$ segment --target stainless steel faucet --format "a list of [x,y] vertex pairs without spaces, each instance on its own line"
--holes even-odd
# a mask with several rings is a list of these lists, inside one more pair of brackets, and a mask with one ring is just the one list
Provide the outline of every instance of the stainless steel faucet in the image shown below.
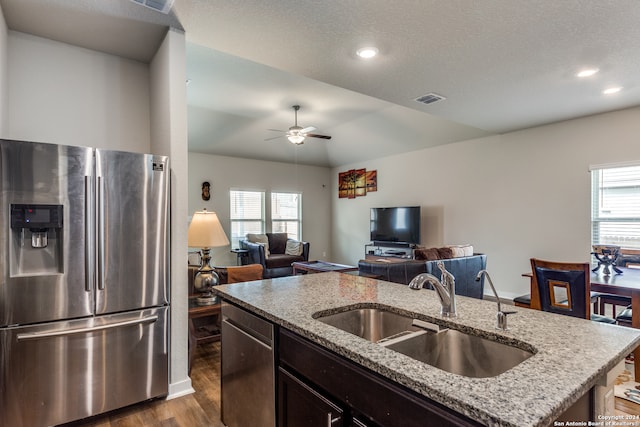
[[496,316],[496,329],[506,330],[508,329],[507,324],[507,315],[517,313],[514,311],[505,311],[507,312],[501,310],[501,302],[496,290],[492,282],[491,278],[489,274],[486,270],[481,270],[477,275],[475,280],[480,281],[483,275],[487,278],[491,288],[497,301],[497,306],[498,310]]
[[413,278],[409,284],[409,289],[420,290],[426,281],[433,285],[439,298],[441,305],[441,309],[440,314],[444,317],[457,317],[455,298],[455,279],[453,275],[447,271],[442,262],[438,262],[437,265],[442,274],[442,282],[436,277],[428,273],[422,273]]

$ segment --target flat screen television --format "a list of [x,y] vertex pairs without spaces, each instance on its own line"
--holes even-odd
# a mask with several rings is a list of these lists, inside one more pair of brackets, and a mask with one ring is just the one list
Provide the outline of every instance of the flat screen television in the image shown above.
[[399,207],[371,208],[370,217],[370,239],[374,242],[387,243],[420,244],[420,206],[411,206],[409,207]]

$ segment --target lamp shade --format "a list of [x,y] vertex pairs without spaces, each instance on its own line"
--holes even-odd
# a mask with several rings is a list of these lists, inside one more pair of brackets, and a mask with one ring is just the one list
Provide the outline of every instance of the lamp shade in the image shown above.
[[229,245],[230,243],[225,233],[215,212],[210,212],[205,209],[194,213],[193,217],[188,230],[188,247],[199,247],[203,248],[218,247]]

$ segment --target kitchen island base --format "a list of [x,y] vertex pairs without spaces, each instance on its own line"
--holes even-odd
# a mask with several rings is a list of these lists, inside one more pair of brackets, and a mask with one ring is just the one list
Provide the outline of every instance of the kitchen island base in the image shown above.
[[[456,301],[459,311],[458,318],[444,318],[439,315],[441,305],[435,291],[423,289],[418,292],[397,284],[374,279],[333,272],[328,272],[252,282],[217,286],[215,290],[224,300],[273,324],[275,356],[274,372],[276,393],[273,405],[276,410],[276,425],[308,425],[305,420],[298,422],[285,411],[296,402],[289,402],[282,392],[283,380],[290,391],[304,389],[311,407],[323,408],[319,419],[335,424],[380,427],[407,426],[416,421],[429,426],[429,419],[436,419],[435,425],[473,425],[546,427],[557,422],[597,422],[607,415],[606,396],[611,396],[606,376],[640,343],[640,331],[566,316],[558,323],[558,315],[532,310],[516,308],[507,331],[495,331],[495,303],[459,296]],[[405,336],[417,345],[428,341],[414,339],[423,335],[451,330],[482,340],[489,340],[532,353],[530,357],[501,373],[486,377],[451,373],[428,362],[363,338],[356,333],[320,321],[321,317],[361,309],[375,308],[439,327],[432,331],[412,332]],[[438,344],[437,351],[447,351],[478,366],[487,358],[497,363],[505,354],[476,349],[470,353]],[[326,405],[313,403],[311,396],[319,396]],[[296,392],[288,396],[297,399],[301,396]],[[340,409],[336,413],[326,407]]]
[[[277,427],[294,427],[299,425],[324,427],[329,425],[333,427],[350,426],[383,427],[424,427],[426,420],[440,427],[467,427],[484,425],[472,419],[375,373],[324,348],[286,329],[274,325],[276,329],[278,356],[274,374],[277,378],[278,386],[274,402],[277,406]],[[571,422],[590,421],[597,419],[596,408],[603,409],[603,402],[596,402],[596,396],[602,399],[611,386],[605,378],[600,386],[596,386],[583,395],[561,416],[553,424],[566,425]],[[225,353],[228,359],[241,359],[240,355]]]

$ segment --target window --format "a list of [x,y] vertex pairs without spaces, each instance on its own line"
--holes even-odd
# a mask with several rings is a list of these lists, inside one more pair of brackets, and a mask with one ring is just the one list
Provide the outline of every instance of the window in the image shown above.
[[640,165],[632,166],[597,168],[592,168],[592,244],[607,244],[616,245],[626,248],[640,248]]
[[231,244],[233,248],[239,247],[239,240],[244,239],[247,233],[263,234],[265,231],[265,209],[264,207],[265,193],[258,191],[240,191],[230,190],[230,197],[231,238]]
[[[287,233],[289,238],[301,241],[302,237],[301,193],[281,193],[277,192],[271,193],[270,204],[265,210],[265,192],[257,191],[230,190],[231,247],[239,247],[239,241],[245,238],[247,233],[262,234],[266,232],[282,232]],[[270,223],[270,230],[265,226]],[[269,212],[269,216],[265,215],[265,211]]]
[[272,232],[283,232],[288,234],[288,237],[297,240],[301,240],[301,193],[271,193],[271,214]]

